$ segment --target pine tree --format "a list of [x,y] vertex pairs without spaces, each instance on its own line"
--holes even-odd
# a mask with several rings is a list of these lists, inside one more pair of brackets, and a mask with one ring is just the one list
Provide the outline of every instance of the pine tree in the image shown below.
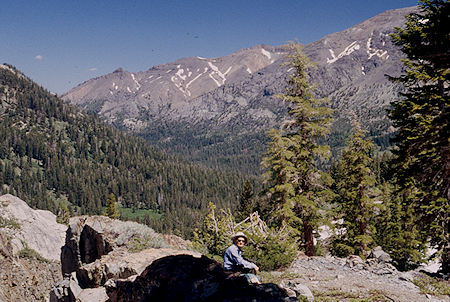
[[316,166],[316,159],[325,158],[329,155],[329,147],[318,145],[317,140],[329,132],[329,128],[331,109],[322,105],[327,100],[315,98],[308,81],[307,69],[312,66],[307,57],[303,54],[301,46],[293,42],[289,46],[288,64],[295,70],[288,82],[288,87],[285,94],[278,96],[285,102],[290,104],[289,114],[293,119],[286,122],[282,129],[269,131],[270,142],[263,163],[267,171],[265,175],[271,197],[271,202],[275,211],[273,215],[274,219],[273,223],[286,226],[291,229],[293,236],[302,235],[307,255],[314,255],[313,232],[318,226],[320,219],[319,209],[325,200],[331,192],[325,183],[329,177],[326,173],[320,172]]
[[115,195],[112,193],[110,193],[107,199],[106,204],[107,210],[106,208],[106,213],[109,218],[116,219],[120,216],[117,206],[116,201]]
[[365,131],[361,129],[359,123],[355,122],[354,131],[349,140],[348,147],[343,151],[342,155],[337,164],[337,172],[335,175],[335,183],[339,205],[339,210],[340,216],[344,221],[343,225],[346,229],[346,233],[341,236],[335,243],[339,244],[348,245],[348,249],[355,252],[359,250],[359,254],[365,255],[369,244],[373,242],[373,235],[376,229],[371,223],[375,214],[374,209],[375,207],[374,198],[377,194],[376,183],[376,177],[372,169],[373,165],[373,160],[374,144],[370,139],[364,138]]
[[69,225],[70,213],[69,209],[67,206],[64,202],[61,202],[58,211],[57,215],[57,219],[56,219],[58,223]]
[[409,210],[414,211],[411,215],[417,219],[411,223],[427,234],[425,241],[429,239],[432,246],[442,251],[442,269],[445,273],[449,273],[450,251],[449,224],[450,201],[450,149],[449,145],[450,129],[450,100],[449,96],[450,78],[450,36],[448,32],[450,25],[450,2],[443,0],[429,0],[420,2],[420,12],[407,15],[404,29],[396,28],[396,32],[392,36],[394,43],[400,47],[407,57],[404,61],[406,69],[405,73],[394,80],[402,84],[405,88],[404,98],[393,102],[390,116],[398,130],[395,140],[396,144],[395,157],[396,155],[395,180],[400,192],[404,194],[411,193],[403,199]]
[[242,191],[240,195],[238,208],[237,209],[237,214],[236,216],[238,220],[242,220],[249,216],[253,211],[253,200],[254,194],[252,185],[249,180],[246,180],[244,184],[243,185]]
[[408,270],[416,267],[424,258],[426,250],[426,237],[421,231],[415,215],[416,211],[411,205],[410,201],[412,200],[414,193],[408,188],[399,188],[386,182],[382,187],[383,194],[382,198],[384,207],[376,219],[377,233],[375,234],[376,242],[391,256],[396,267],[400,270]]

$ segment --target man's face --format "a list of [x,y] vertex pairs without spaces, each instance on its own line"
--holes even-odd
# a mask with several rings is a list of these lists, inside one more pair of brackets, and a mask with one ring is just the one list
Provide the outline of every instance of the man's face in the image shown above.
[[245,241],[246,242],[244,237],[237,237],[235,240],[235,244],[240,248],[241,248],[245,245]]

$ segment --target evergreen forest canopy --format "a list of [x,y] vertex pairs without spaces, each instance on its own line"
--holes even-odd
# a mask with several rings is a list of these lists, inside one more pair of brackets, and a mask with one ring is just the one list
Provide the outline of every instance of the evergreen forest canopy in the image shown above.
[[159,231],[178,233],[190,237],[192,228],[210,201],[222,206],[232,207],[236,204],[239,187],[244,181],[244,177],[236,173],[227,173],[191,164],[179,158],[169,156],[149,146],[144,140],[124,134],[94,117],[81,112],[74,107],[65,103],[23,75],[12,66],[2,65],[0,69],[0,136],[2,140],[0,147],[0,193],[11,193],[28,202],[32,207],[51,210],[52,212],[66,215],[85,214],[103,214],[109,195],[113,194],[122,207],[122,218],[131,218],[149,224]]

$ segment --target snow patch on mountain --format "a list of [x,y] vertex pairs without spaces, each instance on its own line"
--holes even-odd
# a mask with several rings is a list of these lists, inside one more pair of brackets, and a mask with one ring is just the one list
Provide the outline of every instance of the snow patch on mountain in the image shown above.
[[272,58],[271,53],[268,51],[264,49],[261,49],[262,54],[265,55],[270,61]]
[[139,90],[141,87],[140,83],[136,80],[135,75],[132,73],[131,72],[131,76],[136,85],[136,90]]
[[213,77],[213,73],[210,73],[209,76],[217,85],[219,88],[221,85],[221,83],[218,83],[220,82]]
[[[208,62],[208,64],[211,68],[214,71],[209,74],[209,77],[213,79],[217,85],[219,87],[225,83],[226,79],[226,74],[230,71],[232,67],[229,67],[227,71],[224,73],[221,72],[218,67],[210,62]],[[216,79],[214,76],[215,75],[220,76],[220,79]],[[222,82],[221,84],[219,81],[221,78]]]
[[335,62],[339,59],[345,56],[347,56],[354,52],[355,51],[360,49],[360,45],[356,43],[358,42],[356,40],[349,45],[337,56],[335,54],[333,50],[333,49],[330,48],[329,50],[332,58],[331,59],[327,57],[327,63],[330,64]]
[[[371,47],[372,38],[373,32],[372,34],[368,39],[366,45],[366,51],[368,55],[369,60],[370,59],[375,55],[381,58],[382,58],[388,54],[387,50],[378,49],[374,48]],[[384,58],[387,59],[388,57]]]
[[179,69],[176,74],[176,75],[184,81],[186,79],[186,75],[183,75],[184,71],[184,69]]
[[14,73],[15,73],[14,70],[6,65],[0,64],[0,68],[8,70]]
[[193,79],[189,82],[187,83],[186,88],[187,88],[196,80],[206,72],[206,71],[204,72],[199,74]]

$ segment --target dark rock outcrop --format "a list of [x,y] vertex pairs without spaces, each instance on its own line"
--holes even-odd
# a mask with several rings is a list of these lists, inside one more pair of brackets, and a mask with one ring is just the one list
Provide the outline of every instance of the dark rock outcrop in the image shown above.
[[152,229],[134,222],[126,222],[115,220],[102,216],[84,216],[72,218],[66,236],[66,243],[62,248],[61,259],[62,273],[66,276],[72,273],[76,273],[76,277],[81,288],[92,288],[103,286],[106,281],[113,278],[120,279],[139,274],[154,260],[163,257],[180,253],[201,256],[198,252],[186,251],[186,243],[180,238],[169,237],[155,233]]
[[97,217],[80,217],[76,219],[72,219],[66,234],[66,240],[65,245],[62,247],[61,256],[62,274],[67,274],[77,270],[81,267],[83,263],[91,263],[112,251],[114,243],[114,231],[111,222],[108,218],[99,216]]
[[204,256],[197,258],[187,255],[177,255],[162,258],[155,261],[145,269],[143,273],[133,280],[109,280],[106,285],[106,291],[111,301],[123,302],[156,301],[276,301],[297,301],[297,299],[287,295],[286,291],[274,284],[248,284],[244,277],[229,277],[224,273],[222,265]]

